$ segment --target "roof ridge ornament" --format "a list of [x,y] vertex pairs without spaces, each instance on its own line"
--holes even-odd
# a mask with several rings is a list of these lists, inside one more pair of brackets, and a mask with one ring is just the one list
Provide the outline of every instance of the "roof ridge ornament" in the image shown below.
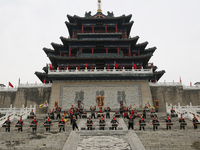
[[101,7],[101,0],[98,0],[98,4],[99,2],[98,7],[98,8],[97,12],[100,13],[102,12]]

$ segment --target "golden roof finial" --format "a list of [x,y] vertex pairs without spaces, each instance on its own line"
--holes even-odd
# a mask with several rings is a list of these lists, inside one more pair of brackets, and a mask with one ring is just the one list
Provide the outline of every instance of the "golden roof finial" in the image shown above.
[[101,0],[98,0],[98,4],[99,2],[98,7],[97,13],[98,12],[102,12],[101,7]]

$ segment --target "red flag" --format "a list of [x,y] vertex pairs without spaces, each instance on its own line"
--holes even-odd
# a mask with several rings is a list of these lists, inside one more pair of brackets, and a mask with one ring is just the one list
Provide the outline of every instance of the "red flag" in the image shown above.
[[66,64],[64,69],[66,70],[67,69]]
[[18,83],[19,85],[20,83],[20,77]]
[[156,77],[155,75],[155,79],[154,82],[156,83],[157,82]]
[[45,75],[44,83],[46,83],[46,77]]
[[78,64],[78,70],[80,70],[80,66]]
[[180,76],[180,78],[180,84],[182,81]]
[[69,66],[67,62],[67,69],[69,69]]
[[58,67],[58,70],[60,70],[60,64]]
[[109,64],[107,67],[107,68],[109,72]]
[[192,86],[192,82],[190,82],[190,86]]
[[87,61],[86,63],[86,69],[87,67]]
[[151,62],[151,70],[153,68],[153,64]]
[[137,67],[134,63],[133,61],[133,65],[134,69],[137,69]]
[[53,70],[51,63],[50,65],[49,63],[49,66],[50,70]]
[[140,56],[140,52],[138,52],[138,56]]
[[142,65],[140,65],[140,69],[142,69]]
[[115,61],[115,68],[118,69],[118,65]]
[[121,72],[123,70],[123,66],[121,64]]
[[9,81],[9,86],[13,88],[14,87]]
[[93,71],[93,64],[91,67],[91,71]]

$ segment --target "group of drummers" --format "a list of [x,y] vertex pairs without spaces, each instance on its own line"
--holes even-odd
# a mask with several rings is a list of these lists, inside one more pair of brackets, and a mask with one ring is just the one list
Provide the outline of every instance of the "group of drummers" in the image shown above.
[[[87,118],[87,112],[82,106],[79,108],[73,107],[73,105],[72,105],[67,114],[64,110],[64,116],[60,116],[61,111],[61,107],[57,107],[48,113],[47,118],[47,119],[43,124],[43,125],[46,129],[46,133],[48,130],[50,133],[50,129],[53,125],[51,120],[54,120],[54,113],[58,114],[57,115],[56,119],[59,119],[58,123],[59,131],[60,133],[62,129],[64,132],[65,130],[65,125],[68,120],[71,120],[72,129],[75,130],[75,129],[79,130],[76,122],[79,115],[79,118]],[[146,114],[149,110],[147,106],[145,106],[142,112],[142,116],[135,110],[134,110],[131,105],[129,108],[121,106],[120,108],[116,110],[110,123],[112,124],[112,129],[118,130],[117,129],[119,123],[116,118],[123,117],[127,119],[128,119],[128,129],[134,129],[134,119],[139,116],[139,130],[145,130],[145,128],[146,124],[144,119],[146,119]],[[92,107],[91,105],[90,108],[91,114],[87,120],[86,124],[87,126],[87,130],[92,130],[93,128],[94,122],[93,124],[92,118],[97,119],[95,118],[100,118],[99,120],[99,124],[100,130],[104,130],[106,123],[106,122],[104,118],[110,118],[110,107],[104,108],[104,111],[101,107],[98,112],[97,110],[96,112],[96,106]],[[36,116],[32,110],[29,116],[28,115],[28,119],[33,119],[30,125],[30,128],[31,126],[33,133],[37,131],[38,120],[37,122]],[[153,109],[152,108],[151,115],[152,119],[153,130],[157,130],[160,125],[160,124],[157,118],[157,115]],[[7,119],[2,126],[3,127],[4,127],[6,132],[10,132],[10,126],[12,125],[11,122],[8,117]],[[22,118],[21,116],[19,121],[15,124],[14,124],[17,129],[18,127],[18,132],[23,131],[22,126],[23,128],[23,123]],[[166,129],[170,130],[173,125],[173,123],[169,117],[169,115],[167,115],[166,124]],[[180,129],[184,129],[187,124],[181,114],[181,118],[179,120],[180,125]],[[193,122],[194,128],[195,129],[197,129],[200,124],[200,123],[194,114]],[[177,115],[174,109],[172,107],[171,112],[171,117],[177,117]]]

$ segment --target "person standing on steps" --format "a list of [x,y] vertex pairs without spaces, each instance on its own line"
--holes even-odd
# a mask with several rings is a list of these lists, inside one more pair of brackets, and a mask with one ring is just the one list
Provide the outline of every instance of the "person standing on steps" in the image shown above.
[[21,131],[22,133],[22,129],[23,123],[22,118],[21,116],[19,121],[18,119],[17,125],[21,126],[19,127],[18,128],[18,132]]
[[143,118],[146,119],[146,111],[144,107],[143,112]]
[[37,131],[37,127],[38,121],[36,120],[36,116],[34,116],[34,120],[30,123],[33,125],[32,129],[33,133],[35,131],[36,132]]
[[90,106],[91,114],[91,118],[93,118],[93,116],[95,120],[95,115],[96,106],[92,108],[92,106]]
[[141,116],[139,122],[140,127],[139,130],[143,129],[144,130],[145,130],[144,125],[145,127],[145,122],[143,118]]
[[86,125],[87,123],[87,130],[92,130],[93,121],[92,121],[90,116],[89,115],[89,120],[88,118]]
[[157,131],[158,130],[159,122],[156,117],[156,115],[154,115],[154,119],[152,120],[153,128],[154,132],[156,128]]
[[129,131],[131,127],[132,129],[133,131],[134,129],[134,125],[133,127],[134,123],[135,115],[131,116],[133,115],[131,113],[128,118],[129,119],[128,124],[128,129]]
[[104,130],[105,125],[105,121],[102,115],[101,118],[99,122],[100,130]]
[[171,131],[171,126],[168,124],[171,124],[171,118],[170,120],[169,115],[167,115],[166,123],[166,127],[167,131],[169,128]]
[[198,128],[197,123],[198,122],[199,122],[195,115],[194,116],[193,121],[194,129],[197,129]]
[[183,129],[185,130],[185,127],[186,123],[183,117],[182,118],[182,114],[181,113],[181,118],[179,120],[180,126],[180,130]]
[[113,119],[111,121],[112,126],[112,130],[115,130],[113,129],[117,130],[117,127],[119,123],[115,118],[115,116],[113,116]]
[[10,127],[11,123],[9,119],[9,118],[8,116],[7,120],[2,124],[6,126],[5,128],[5,132],[10,132]]
[[59,124],[58,122],[60,128],[59,131],[60,133],[62,128],[65,133],[65,122],[63,118],[63,116],[60,122],[59,120]]
[[76,127],[77,130],[79,130],[76,122],[77,121],[75,117],[75,114],[72,119],[72,128],[74,131]]
[[48,117],[48,120],[47,118],[46,123],[45,121],[43,125],[44,125],[46,129],[46,133],[49,129],[49,133],[50,131],[51,124],[50,117]]

